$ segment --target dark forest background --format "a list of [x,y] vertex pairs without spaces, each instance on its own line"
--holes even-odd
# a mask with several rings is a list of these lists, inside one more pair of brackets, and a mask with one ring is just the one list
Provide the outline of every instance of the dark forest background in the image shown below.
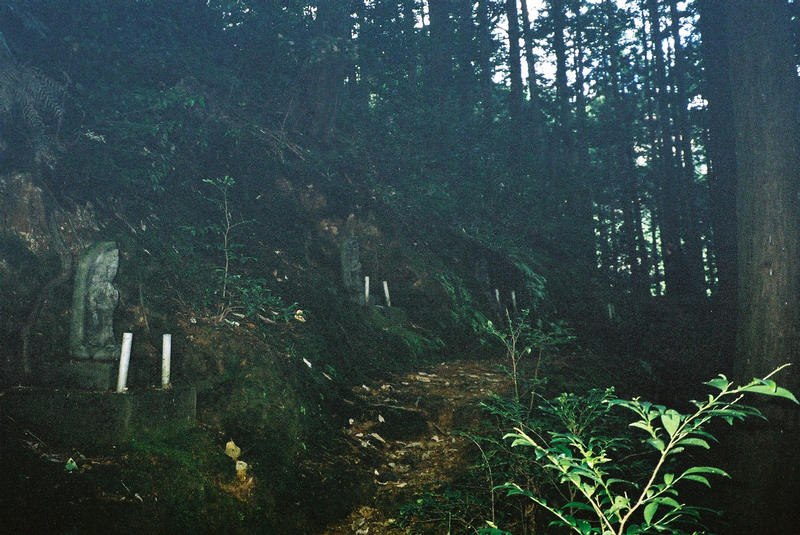
[[[120,324],[149,330],[191,328],[204,315],[216,325],[246,317],[263,329],[274,353],[291,353],[277,340],[292,340],[342,374],[377,373],[430,357],[478,356],[486,348],[472,341],[474,322],[509,304],[510,291],[539,318],[566,322],[577,335],[583,352],[596,356],[574,375],[599,375],[633,392],[673,400],[720,371],[744,380],[797,360],[800,301],[798,102],[798,3],[784,0],[534,0],[82,1],[7,0],[0,5],[0,173],[2,177],[3,375],[12,383],[41,368],[66,334],[56,326],[65,313],[41,301],[68,301],[69,260],[95,238],[116,239],[122,248]],[[797,413],[770,406],[763,409],[779,427],[741,434],[742,450],[775,452],[741,464],[754,483],[741,497],[744,518],[771,501],[774,521],[790,518],[797,489],[797,456],[786,436],[798,437]],[[351,323],[355,312],[342,306],[338,251],[345,236],[359,236],[365,274],[391,282],[394,298],[416,327],[397,332],[376,327],[383,353]],[[209,356],[207,362],[186,362],[183,373],[191,379],[226,367]],[[797,391],[800,370],[788,369],[780,383]],[[299,334],[298,310],[304,323],[316,334]],[[11,234],[27,229],[27,247]],[[790,490],[772,493],[781,477]],[[221,251],[226,262],[220,290]]]

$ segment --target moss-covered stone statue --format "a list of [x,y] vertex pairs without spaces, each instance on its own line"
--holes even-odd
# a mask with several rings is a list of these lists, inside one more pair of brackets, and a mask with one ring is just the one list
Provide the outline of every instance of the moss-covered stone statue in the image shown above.
[[109,388],[113,372],[111,363],[119,358],[113,328],[113,315],[118,302],[119,291],[111,284],[117,272],[119,261],[119,252],[115,242],[101,242],[93,245],[83,253],[79,261],[75,275],[70,333],[70,382],[76,386],[97,389]]
[[362,266],[359,257],[359,244],[357,236],[351,236],[343,243],[340,251],[340,255],[343,283],[346,290],[355,294],[359,294],[363,289],[363,281],[361,273]]

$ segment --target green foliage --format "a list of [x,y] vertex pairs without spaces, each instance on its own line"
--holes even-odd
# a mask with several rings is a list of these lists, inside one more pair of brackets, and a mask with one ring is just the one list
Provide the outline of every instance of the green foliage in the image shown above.
[[426,355],[433,354],[444,348],[444,343],[441,338],[410,329],[402,325],[393,325],[383,328],[388,333],[397,336],[408,349],[415,358],[420,358]]
[[225,322],[236,322],[234,318],[271,323],[276,320],[289,321],[294,315],[295,305],[287,306],[279,297],[274,295],[263,278],[256,278],[233,272],[234,266],[243,266],[248,263],[257,263],[257,258],[244,253],[245,244],[239,241],[236,234],[237,229],[254,222],[235,216],[231,198],[231,189],[236,183],[232,177],[226,175],[221,178],[205,179],[201,182],[213,187],[214,193],[202,197],[216,208],[216,218],[199,225],[183,225],[183,230],[192,238],[200,241],[203,250],[222,255],[222,265],[214,268],[214,284],[203,291],[202,298],[202,307],[214,310],[216,323]]
[[[229,309],[232,315],[238,315],[252,320],[289,322],[295,316],[296,304],[286,305],[281,298],[273,294],[265,279],[245,277],[239,274],[229,275],[227,282],[228,293],[231,304]],[[304,310],[304,317],[309,311]],[[222,277],[218,274],[218,280]]]
[[488,320],[485,315],[481,312],[472,294],[466,287],[462,279],[457,275],[453,273],[438,273],[437,278],[448,296],[450,303],[449,313],[453,321],[457,324],[469,328],[476,333],[481,333],[482,326],[486,324]]
[[66,91],[63,86],[34,67],[16,65],[6,60],[0,68],[0,121],[6,126],[17,130],[18,137],[26,139],[26,149],[32,152],[33,159],[37,162],[43,162],[53,166],[56,158],[54,141],[48,137],[48,130],[56,130],[56,126],[60,126],[65,112],[64,103]]
[[243,533],[243,521],[250,513],[248,505],[237,499],[219,484],[224,481],[231,481],[235,476],[229,460],[221,453],[223,446],[214,441],[205,430],[199,428],[150,431],[139,430],[134,438],[121,446],[125,455],[122,470],[122,483],[130,494],[150,503],[153,496],[150,514],[156,515],[162,520],[160,528],[166,532],[185,532],[206,533],[224,529],[228,532]]
[[526,263],[520,260],[515,260],[514,264],[524,276],[525,284],[526,289],[535,301],[540,301],[545,299],[546,295],[546,278],[536,272]]
[[787,390],[778,386],[770,377],[786,366],[782,366],[762,379],[755,379],[744,386],[735,386],[723,375],[706,383],[720,392],[708,395],[706,400],[692,402],[697,410],[686,414],[635,398],[631,400],[602,400],[610,408],[621,407],[633,412],[636,417],[628,426],[644,432],[646,436],[636,442],[655,452],[642,480],[634,480],[624,461],[618,457],[621,439],[609,440],[590,433],[582,421],[584,412],[577,413],[568,397],[551,406],[551,410],[568,423],[566,432],[547,431],[548,438],[520,427],[504,436],[513,440],[512,447],[532,448],[536,460],[544,469],[557,477],[560,484],[566,487],[572,499],[560,505],[551,504],[539,494],[512,482],[499,486],[508,490],[508,496],[523,495],[556,516],[555,524],[566,526],[573,532],[583,535],[630,535],[652,533],[684,534],[686,529],[697,529],[700,525],[702,508],[679,502],[679,482],[691,481],[710,487],[709,475],[728,476],[723,470],[712,466],[679,467],[677,457],[684,458],[688,448],[710,449],[710,442],[717,439],[707,430],[711,420],[721,419],[729,423],[752,416],[762,416],[756,408],[740,403],[746,393],[753,393],[788,399],[797,404],[797,399]]
[[513,318],[507,313],[507,328],[503,330],[498,329],[491,320],[485,323],[485,332],[501,342],[505,349],[507,357],[511,365],[511,373],[514,389],[514,400],[518,402],[520,398],[520,384],[519,370],[522,359],[526,356],[534,355],[536,362],[532,380],[534,385],[539,379],[539,372],[543,359],[558,348],[574,341],[575,337],[571,329],[562,322],[551,322],[546,325],[542,320],[538,318],[534,326],[529,319],[530,310],[525,310],[518,316]]
[[[481,533],[485,522],[480,516],[480,512],[485,508],[481,497],[462,485],[448,485],[442,489],[432,490],[416,497],[414,501],[401,507],[400,511],[399,526],[413,529],[412,533],[423,534],[441,533],[444,528],[450,533]],[[425,518],[425,522],[418,521]]]

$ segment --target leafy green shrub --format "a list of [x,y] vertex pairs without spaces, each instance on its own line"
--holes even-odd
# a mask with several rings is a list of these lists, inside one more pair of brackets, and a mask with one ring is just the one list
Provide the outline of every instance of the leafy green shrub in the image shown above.
[[[492,321],[485,321],[485,332],[500,341],[504,347],[511,366],[511,374],[514,390],[514,399],[517,403],[520,399],[520,376],[519,369],[523,358],[528,355],[534,355],[536,363],[532,379],[533,386],[539,381],[539,372],[543,359],[558,348],[575,340],[573,333],[563,322],[551,322],[546,324],[539,318],[534,325],[529,320],[529,310],[524,310],[519,316],[513,319],[507,314],[508,325],[506,330],[501,330],[494,325]],[[533,396],[533,387],[530,394]]]
[[450,302],[449,312],[454,324],[464,327],[469,327],[473,333],[481,333],[488,320],[480,309],[473,296],[459,276],[453,273],[441,273],[436,276],[448,297]]
[[[730,424],[750,416],[762,416],[756,408],[740,403],[746,393],[754,393],[783,398],[799,403],[792,393],[779,387],[770,377],[786,366],[782,366],[762,379],[755,379],[744,386],[735,386],[723,375],[704,383],[720,392],[708,395],[706,400],[692,402],[697,410],[686,414],[635,398],[631,400],[615,399],[601,401],[609,408],[621,407],[633,412],[636,417],[628,426],[645,432],[645,437],[636,440],[637,444],[629,444],[629,439],[618,437],[610,440],[587,431],[589,427],[582,425],[567,397],[560,405],[551,405],[551,409],[564,421],[571,422],[566,431],[548,431],[548,439],[535,429],[519,427],[504,437],[513,439],[512,446],[533,448],[536,461],[546,471],[556,476],[569,500],[561,505],[550,504],[538,493],[513,482],[497,487],[509,490],[507,494],[525,496],[557,517],[554,523],[582,535],[632,535],[652,533],[683,534],[700,526],[702,508],[678,502],[680,481],[692,481],[710,487],[709,475],[729,476],[722,470],[712,466],[680,466],[678,458],[685,459],[687,448],[696,447],[707,449],[716,438],[707,429],[712,420],[721,419]],[[614,458],[624,447],[642,446],[652,453],[643,480],[633,479],[629,466],[618,457]],[[502,533],[493,527],[494,533]]]
[[201,296],[200,303],[202,307],[213,311],[215,323],[231,321],[230,317],[270,323],[278,319],[288,322],[294,315],[295,306],[286,304],[268,288],[266,279],[249,277],[242,273],[234,273],[234,266],[257,262],[257,258],[240,252],[246,247],[236,239],[237,229],[254,222],[235,216],[230,196],[230,190],[236,183],[232,177],[226,175],[221,178],[203,179],[202,182],[212,187],[216,192],[202,197],[216,208],[216,218],[199,225],[183,225],[183,230],[196,242],[191,245],[221,256],[222,264],[214,268],[214,274]]

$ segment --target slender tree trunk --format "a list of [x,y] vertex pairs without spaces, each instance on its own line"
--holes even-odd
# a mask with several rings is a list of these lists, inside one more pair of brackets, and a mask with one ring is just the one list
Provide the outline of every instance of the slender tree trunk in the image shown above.
[[688,114],[688,101],[686,52],[682,44],[680,33],[681,19],[676,0],[670,0],[671,33],[674,49],[674,102],[675,146],[678,159],[680,197],[679,202],[680,216],[682,221],[681,233],[684,244],[684,253],[686,264],[687,289],[694,298],[698,299],[705,296],[705,272],[702,249],[702,244],[698,222],[698,187],[694,176],[695,170],[691,131]]
[[642,83],[644,87],[648,133],[648,137],[652,140],[653,148],[650,153],[650,165],[652,169],[652,177],[655,184],[654,201],[649,207],[650,221],[650,238],[652,250],[648,258],[648,272],[652,271],[651,282],[656,291],[656,295],[662,295],[662,285],[665,281],[661,268],[662,257],[661,253],[660,224],[659,218],[661,210],[660,202],[662,197],[659,191],[660,186],[659,143],[660,136],[657,122],[652,119],[656,116],[655,102],[656,98],[652,73],[653,69],[652,62],[648,60],[646,52],[650,47],[646,29],[647,25],[647,12],[642,8],[640,24],[640,41],[642,49],[645,53],[642,59],[643,71],[647,73],[643,78]]
[[417,14],[415,10],[415,2],[412,0],[402,0],[400,6],[400,10],[403,19],[403,23],[402,27],[406,42],[411,44],[412,61],[408,62],[408,81],[409,85],[412,89],[416,89],[418,83],[417,62],[417,41],[415,37],[416,32]]
[[661,251],[658,246],[660,239],[660,234],[659,215],[657,207],[651,205],[649,213],[650,215],[650,237],[652,245],[651,257],[651,265],[653,273],[652,281],[655,295],[663,295],[664,279],[663,273],[661,269],[662,263],[662,258]]
[[622,89],[620,62],[621,57],[620,44],[621,35],[615,20],[616,3],[612,0],[605,0],[602,6],[606,24],[608,29],[605,35],[603,62],[607,72],[609,81],[608,96],[609,105],[618,124],[620,134],[614,142],[614,159],[611,170],[621,179],[621,200],[623,216],[622,232],[627,263],[630,271],[630,284],[634,297],[642,301],[649,293],[647,283],[647,262],[648,256],[645,245],[642,223],[640,196],[634,150],[634,115],[631,101]]
[[568,203],[572,206],[573,214],[578,225],[579,233],[578,239],[579,259],[589,266],[595,264],[596,250],[594,227],[593,190],[590,183],[589,162],[588,123],[586,105],[584,65],[584,16],[580,14],[580,6],[576,4],[573,8],[574,16],[574,57],[575,79],[574,91],[575,99],[575,118],[576,128],[572,169],[573,184],[569,189],[571,193]]
[[527,66],[527,83],[530,101],[529,105],[530,109],[528,116],[531,124],[532,134],[531,146],[534,154],[534,159],[538,162],[542,161],[545,141],[545,125],[546,119],[542,110],[536,72],[536,58],[533,48],[533,29],[531,23],[528,4],[527,0],[521,0],[522,23],[523,21],[522,31],[524,43],[524,50]]
[[[649,295],[650,284],[649,273],[648,252],[644,232],[641,201],[637,186],[639,185],[633,174],[631,180],[633,183],[631,189],[634,193],[631,197],[631,203],[633,204],[634,226],[636,232],[637,254],[637,265],[635,268],[637,274],[634,279],[634,289],[644,295]],[[633,154],[631,154],[629,161],[634,162]]]
[[567,52],[564,34],[566,27],[566,20],[564,0],[548,0],[548,8],[554,31],[552,43],[553,52],[556,58],[556,67],[555,80],[557,104],[559,111],[558,122],[562,132],[562,143],[567,146],[567,141],[569,109],[569,96],[567,78]]
[[[626,251],[631,277],[631,284],[633,295],[641,299],[649,296],[648,285],[647,260],[648,256],[646,249],[642,224],[640,194],[632,140],[624,139],[617,146],[616,154],[619,173],[622,178],[624,191],[622,197]],[[616,108],[616,115],[621,118],[623,130],[632,128],[627,118],[628,114],[624,108],[624,101],[620,94]]]
[[660,28],[661,19],[657,0],[646,0],[650,33],[650,43],[653,59],[658,131],[656,161],[658,205],[661,236],[661,246],[667,295],[682,295],[687,293],[688,279],[681,233],[680,214],[680,191],[672,150],[672,140],[670,122],[669,98],[665,60],[662,48],[662,36]]
[[[798,213],[798,194],[800,190],[800,129],[797,122],[799,97],[788,6],[785,0],[729,0],[730,77],[736,136],[739,298],[737,348],[734,374],[741,379],[762,376],[780,364],[798,361],[800,326],[800,217]],[[797,408],[775,403],[760,405],[770,420],[769,426],[754,424],[739,439],[739,465],[733,475],[746,485],[734,512],[736,533],[785,534],[797,531],[797,504],[800,497],[800,455],[795,445],[800,437]],[[800,371],[792,369],[778,381],[796,392],[800,384]]]
[[537,76],[535,68],[536,62],[536,57],[533,50],[533,30],[531,23],[528,4],[527,0],[521,0],[520,3],[522,18],[522,35],[524,42],[524,50],[527,67],[529,97],[533,106],[538,107],[538,91],[536,81]]
[[730,85],[728,79],[730,64],[728,53],[730,36],[726,30],[727,10],[725,4],[715,0],[699,0],[697,5],[700,11],[699,25],[702,37],[702,48],[705,76],[704,94],[708,102],[708,117],[709,139],[707,145],[708,169],[707,179],[709,183],[711,196],[710,217],[713,230],[712,248],[716,266],[717,290],[714,299],[717,306],[716,316],[726,342],[721,349],[723,353],[732,357],[735,348],[736,302],[737,295],[736,176],[735,144],[736,140],[733,122],[733,105]]
[[473,62],[475,58],[475,45],[478,30],[473,19],[473,2],[455,2],[453,6],[455,43],[454,55],[456,60],[455,85],[460,97],[460,105],[467,111],[474,106],[477,86],[474,73]]
[[487,118],[491,118],[492,114],[492,91],[493,83],[492,79],[493,73],[491,64],[492,46],[492,41],[491,36],[492,30],[489,9],[490,0],[479,0],[477,8],[478,56],[479,86],[479,91],[484,113]]
[[312,115],[310,129],[317,137],[328,138],[334,127],[337,114],[341,103],[345,77],[351,70],[351,63],[347,55],[350,48],[351,32],[349,17],[350,13],[347,3],[334,0],[321,0],[318,4],[315,31],[324,48],[317,60],[316,76],[310,88]]
[[521,71],[521,61],[519,16],[517,6],[517,0],[506,0],[505,4],[508,23],[509,55],[510,93],[510,102],[509,107],[512,120],[519,126],[521,116],[523,97],[523,91]]
[[452,47],[455,39],[452,27],[451,14],[451,5],[450,0],[428,0],[429,16],[430,51],[428,78],[433,85],[442,88],[451,86],[453,77],[453,52]]

